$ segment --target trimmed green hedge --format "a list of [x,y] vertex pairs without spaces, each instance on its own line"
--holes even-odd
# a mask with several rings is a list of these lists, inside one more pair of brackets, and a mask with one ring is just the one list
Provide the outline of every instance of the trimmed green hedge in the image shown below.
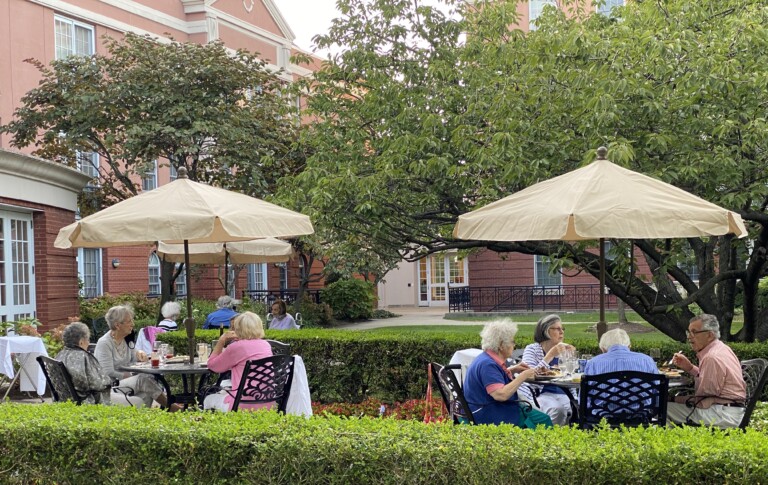
[[[385,334],[338,330],[304,329],[297,331],[284,331],[270,330],[266,332],[267,338],[283,341],[291,344],[293,353],[301,355],[305,364],[313,400],[323,402],[360,402],[369,397],[392,402],[424,397],[426,388],[427,376],[426,366],[428,362],[448,363],[456,350],[479,347],[481,338],[447,332],[443,333],[408,332],[404,327],[402,332]],[[667,359],[675,352],[682,350],[691,358],[695,356],[688,345],[678,343],[645,345],[633,345],[633,350],[646,353],[651,346],[661,349],[661,355]],[[753,344],[732,344],[740,359],[768,357],[768,343]],[[178,331],[158,335],[159,339],[171,343],[180,354],[186,347],[186,332]],[[596,341],[589,339],[568,341],[576,346],[580,353],[599,354]],[[196,330],[196,341],[209,342],[219,337],[218,330]],[[530,343],[530,339],[519,338],[516,345],[521,348]]]
[[509,426],[451,426],[382,419],[302,418],[269,412],[247,413],[168,413],[157,410],[99,406],[3,404],[0,408],[0,466],[3,483],[267,483],[350,484],[354,483],[411,484],[567,483],[572,484],[617,483],[768,483],[768,435],[753,431],[725,433],[702,428],[606,430],[587,432],[569,428],[523,430]]

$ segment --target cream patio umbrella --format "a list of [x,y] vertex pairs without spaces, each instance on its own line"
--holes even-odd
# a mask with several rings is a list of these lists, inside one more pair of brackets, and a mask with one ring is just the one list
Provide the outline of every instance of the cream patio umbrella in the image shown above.
[[604,274],[605,268],[604,239],[653,239],[716,236],[728,234],[744,237],[747,231],[740,215],[711,203],[667,183],[616,165],[606,159],[607,149],[601,146],[597,151],[597,160],[587,166],[533,185],[489,205],[460,216],[453,232],[454,237],[471,240],[505,241],[554,240],[574,241],[600,239],[600,319],[598,333],[605,329]]
[[[271,237],[294,237],[313,233],[314,229],[308,216],[278,206],[249,196],[189,180],[185,167],[180,167],[175,181],[120,202],[61,229],[54,243],[56,248],[85,247],[92,248],[154,244],[158,241],[185,245],[185,264],[189,266],[189,243],[209,243],[243,241]],[[187,294],[188,317],[185,322],[190,346],[190,361],[194,352],[194,321],[192,317],[191,294]],[[187,288],[191,290],[191,275],[187,271]]]
[[[278,262],[285,262],[292,258],[294,254],[292,245],[285,241],[274,238],[265,238],[256,240],[225,243],[199,243],[189,245],[189,262],[193,264],[224,264],[226,269],[229,263],[238,264]],[[156,253],[166,261],[181,263],[185,262],[184,246],[180,244],[169,244],[159,241]],[[225,270],[224,284],[225,288],[225,294],[228,294],[228,271]]]

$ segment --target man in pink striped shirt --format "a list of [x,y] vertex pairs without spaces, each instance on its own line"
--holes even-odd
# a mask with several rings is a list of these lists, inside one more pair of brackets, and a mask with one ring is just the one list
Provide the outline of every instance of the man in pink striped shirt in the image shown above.
[[[691,319],[686,336],[692,348],[697,354],[699,365],[695,366],[681,353],[675,354],[672,361],[675,365],[695,378],[695,396],[677,396],[676,401],[668,404],[668,419],[675,423],[693,422],[725,428],[738,426],[743,416],[746,397],[746,388],[739,360],[732,350],[720,340],[719,324],[715,315],[703,314]],[[687,401],[696,405],[692,407],[686,406]]]

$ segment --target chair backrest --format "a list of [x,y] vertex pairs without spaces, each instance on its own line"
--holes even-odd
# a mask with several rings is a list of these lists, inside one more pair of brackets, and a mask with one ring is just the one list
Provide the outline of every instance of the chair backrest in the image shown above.
[[[439,391],[446,409],[446,410],[450,409],[450,404],[449,391],[445,387],[441,381],[439,375],[440,371],[445,367],[443,365],[433,362],[430,363],[431,375],[432,379],[437,387]],[[460,368],[461,365],[455,364],[450,367]]]
[[290,355],[290,344],[275,340],[271,340],[267,339],[266,341],[270,344],[272,351],[273,355]]
[[240,404],[253,404],[275,402],[277,410],[284,413],[286,408],[293,376],[294,362],[294,356],[276,355],[260,359],[247,361],[237,391],[231,411],[237,411]]
[[741,422],[739,428],[744,429],[748,426],[752,414],[757,403],[761,398],[768,374],[768,360],[760,358],[756,359],[746,360],[741,362],[743,377],[746,384],[747,399],[745,405],[745,411]]
[[41,355],[36,358],[40,366],[50,388],[54,402],[74,401],[78,405],[82,403],[82,399],[78,395],[72,381],[71,376],[63,362],[57,360],[46,356]]
[[454,368],[461,368],[457,365],[447,365],[438,371],[438,382],[441,389],[445,391],[444,401],[446,400],[449,415],[453,420],[455,424],[475,424],[475,420],[464,397],[463,391],[458,381],[454,372]]
[[515,364],[520,363],[522,360],[523,354],[524,356],[525,349],[514,349],[509,360],[508,358],[508,360]]
[[631,427],[652,425],[666,426],[668,379],[665,375],[631,371],[622,371],[592,375],[583,375],[581,379],[579,419],[581,429],[591,429],[605,419],[613,428],[622,425]]
[[109,331],[109,327],[105,317],[100,317],[92,320],[91,325],[91,342],[97,342],[100,337],[101,337]]

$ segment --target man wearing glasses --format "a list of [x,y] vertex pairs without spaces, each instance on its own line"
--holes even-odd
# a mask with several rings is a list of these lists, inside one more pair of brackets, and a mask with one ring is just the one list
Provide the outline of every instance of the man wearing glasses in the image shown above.
[[677,396],[675,402],[668,403],[668,419],[677,424],[689,422],[715,426],[723,428],[738,426],[743,416],[746,397],[746,388],[739,360],[732,350],[720,340],[719,324],[715,315],[703,314],[692,319],[689,324],[687,338],[692,348],[697,354],[699,365],[695,367],[683,354],[678,353],[673,356],[673,364],[695,377],[695,394],[691,396]]

